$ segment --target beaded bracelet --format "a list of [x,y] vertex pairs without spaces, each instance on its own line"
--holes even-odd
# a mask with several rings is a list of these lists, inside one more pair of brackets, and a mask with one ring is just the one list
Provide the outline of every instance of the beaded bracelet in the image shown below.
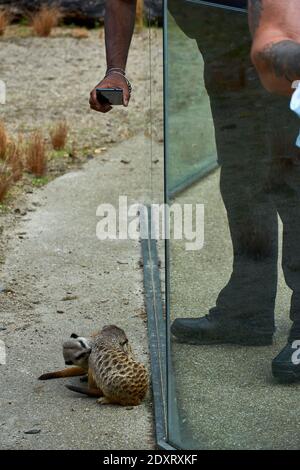
[[122,76],[125,80],[127,84],[129,90],[129,94],[131,94],[132,90],[132,86],[130,82],[127,78],[124,71],[124,73],[122,73],[117,71],[112,69],[108,69],[108,71],[106,73],[105,78],[109,75],[114,74],[118,74]]
[[107,75],[112,71],[118,71],[124,75],[125,77],[126,73],[125,70],[121,68],[117,67],[111,67],[107,69],[106,74]]

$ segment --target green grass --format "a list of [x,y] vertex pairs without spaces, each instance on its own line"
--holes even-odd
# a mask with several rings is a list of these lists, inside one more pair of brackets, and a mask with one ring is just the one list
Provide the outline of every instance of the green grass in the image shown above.
[[71,148],[64,148],[66,149],[56,150],[52,150],[50,154],[50,158],[62,158],[66,157],[66,154],[70,155],[68,154],[71,152]]
[[45,176],[46,177],[34,177],[32,180],[32,185],[36,187],[41,187],[45,185],[49,182],[49,177]]
[[25,17],[23,17],[19,20],[18,24],[22,26],[28,26],[29,24],[29,18]]
[[0,203],[0,215],[1,213],[3,214],[7,213],[9,210],[8,206],[6,204],[2,203]]

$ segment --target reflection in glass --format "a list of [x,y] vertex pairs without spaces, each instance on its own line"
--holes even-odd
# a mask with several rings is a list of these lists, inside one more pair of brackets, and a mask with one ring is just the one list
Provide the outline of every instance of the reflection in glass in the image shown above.
[[[246,12],[178,0],[168,0],[166,55],[168,65],[166,94],[167,192],[169,202],[205,204],[205,247],[200,251],[186,252],[185,241],[170,240],[168,270],[170,323],[172,323],[171,362],[175,379],[169,382],[177,399],[181,429],[169,428],[169,440],[179,447],[226,449],[297,449],[300,443],[300,426],[297,420],[299,384],[283,385],[274,379],[271,368],[272,361],[289,340],[300,338],[300,153],[295,144],[299,129],[299,119],[289,110],[289,99],[266,93],[250,60],[251,41]],[[171,403],[170,420],[174,411]],[[218,160],[218,168],[211,172]]]

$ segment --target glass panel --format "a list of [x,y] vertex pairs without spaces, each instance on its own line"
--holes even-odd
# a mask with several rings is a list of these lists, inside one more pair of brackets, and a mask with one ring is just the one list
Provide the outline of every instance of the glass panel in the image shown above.
[[185,34],[178,26],[172,15],[168,13],[168,38],[170,46],[168,50],[168,108],[169,130],[169,149],[171,161],[168,168],[169,188],[169,193],[174,194],[190,184],[212,168],[216,166],[216,153],[214,131],[208,97],[205,91],[203,75],[203,62],[202,57],[199,53],[199,49],[195,40],[188,40]]
[[[300,442],[300,423],[294,419],[299,410],[299,384],[287,385],[281,382],[290,378],[286,364],[293,355],[295,364],[299,361],[295,339],[300,338],[300,317],[299,184],[300,180],[299,151],[295,144],[299,131],[299,119],[289,110],[289,99],[265,92],[250,59],[251,40],[246,11],[197,2],[169,0],[165,28],[166,87],[166,197],[170,204],[194,204],[204,204],[205,241],[203,249],[187,251],[186,240],[170,239],[167,272],[169,322],[171,326],[169,357],[169,441],[178,448],[233,449],[297,449]],[[287,343],[291,326],[290,343],[284,354],[273,360]],[[217,154],[218,168],[208,173],[214,166]],[[272,344],[276,318],[276,334]],[[290,309],[293,325],[289,319]]]

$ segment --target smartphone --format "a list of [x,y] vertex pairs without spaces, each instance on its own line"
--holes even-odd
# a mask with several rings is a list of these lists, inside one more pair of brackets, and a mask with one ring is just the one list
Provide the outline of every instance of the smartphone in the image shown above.
[[97,99],[100,104],[118,105],[122,105],[123,103],[123,90],[119,88],[97,88],[96,91],[97,95]]

